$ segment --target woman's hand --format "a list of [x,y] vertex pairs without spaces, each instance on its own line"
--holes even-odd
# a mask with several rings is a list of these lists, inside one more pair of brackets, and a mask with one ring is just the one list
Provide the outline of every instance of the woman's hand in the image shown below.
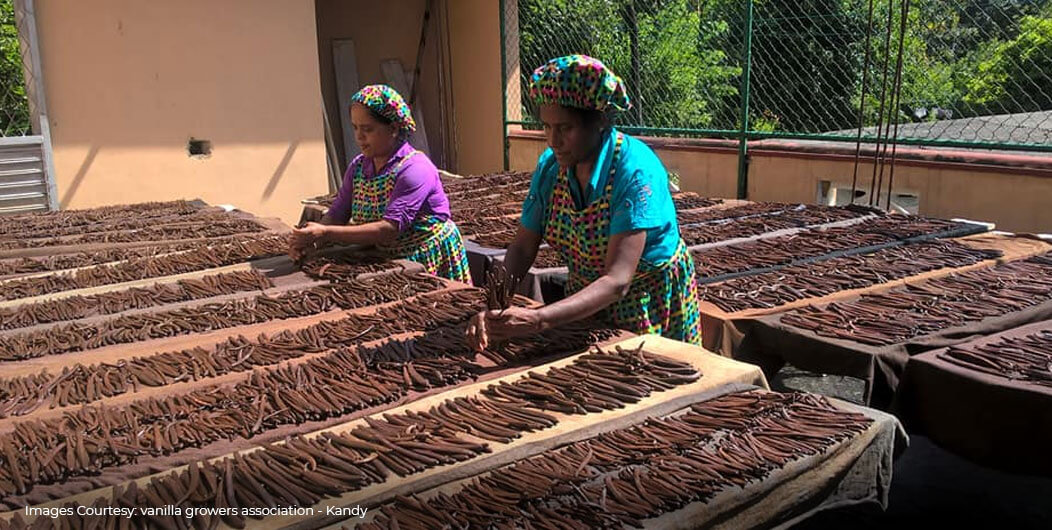
[[466,332],[468,345],[477,351],[481,351],[488,347],[490,343],[499,342],[510,338],[537,333],[545,329],[543,318],[538,310],[518,307],[511,307],[504,310],[491,310],[477,313],[469,322]]
[[479,352],[485,350],[489,345],[489,339],[487,334],[486,319],[486,311],[475,314],[469,321],[466,330],[466,341],[470,349]]
[[309,222],[303,228],[294,228],[292,234],[290,242],[289,255],[294,261],[299,261],[313,250],[317,248],[317,244],[323,239],[327,232],[328,227],[322,224],[313,222]]

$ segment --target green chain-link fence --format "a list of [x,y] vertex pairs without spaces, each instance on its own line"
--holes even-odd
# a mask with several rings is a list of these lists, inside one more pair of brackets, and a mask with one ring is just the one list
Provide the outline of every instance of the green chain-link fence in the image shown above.
[[[618,118],[621,126],[685,134],[716,134],[735,130],[739,119],[744,58],[743,29],[746,2],[723,0],[717,2],[629,0],[518,0],[519,68],[523,96],[533,69],[555,56],[582,53],[599,58],[625,79],[634,108]],[[525,122],[536,117],[536,110],[527,97],[522,97]],[[517,0],[505,0],[505,7]]]
[[[1052,151],[1052,0],[753,0],[721,0],[504,0],[504,30],[514,45],[504,51],[510,61],[518,61],[520,83],[506,88],[522,100],[522,119],[508,122],[536,128],[536,110],[525,95],[531,71],[551,57],[580,52],[600,58],[626,80],[635,108],[618,119],[621,128],[651,134],[740,138],[790,138],[855,141],[862,107],[864,142],[877,140],[879,124],[894,123],[901,143],[1020,150]],[[901,92],[896,102],[891,99],[901,47]]]
[[30,110],[24,80],[23,56],[15,10],[12,0],[0,0],[0,137],[9,136],[22,136],[31,133]]

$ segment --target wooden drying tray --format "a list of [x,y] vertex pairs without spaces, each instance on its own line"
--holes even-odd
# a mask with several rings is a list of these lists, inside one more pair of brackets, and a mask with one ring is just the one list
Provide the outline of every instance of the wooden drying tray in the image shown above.
[[[56,300],[77,295],[85,296],[137,287],[174,283],[180,280],[197,278],[214,274],[256,269],[273,278],[296,273],[297,266],[286,256],[274,256],[223,266],[178,274],[70,290],[11,300],[0,301],[0,308],[12,307],[31,303]],[[69,274],[79,270],[111,266],[113,263],[56,271],[0,280],[0,290],[6,283],[32,277],[48,276],[59,273]],[[400,266],[402,270],[409,272],[424,270],[419,264],[405,260],[391,260]],[[164,254],[171,255],[192,252],[188,250]]]
[[[253,236],[284,234],[291,232],[291,228],[278,218],[262,218],[256,217],[246,212],[237,211],[235,217],[254,221],[264,226],[265,230],[258,232],[250,232],[207,238],[203,237],[172,240],[155,240],[111,243],[101,242],[82,244],[59,245],[28,248],[0,250],[0,259],[31,257],[38,257],[54,255],[88,252],[103,250],[126,248],[137,248],[175,243],[206,242],[218,237]],[[72,238],[77,236],[62,236],[68,238]]]
[[[191,448],[168,455],[142,457],[136,463],[104,469],[100,475],[73,478],[74,487],[70,488],[69,483],[41,485],[34,488],[33,501],[37,503],[124,482],[132,478],[192,462],[224,455],[233,451],[246,450],[261,444],[282,440],[287,436],[295,436],[394,408],[425,396],[449,390],[453,385],[419,391],[413,390],[404,396],[389,402],[352,411],[325,419],[298,424],[281,425],[251,437],[217,441],[198,448]],[[127,406],[136,401],[164,398],[217,387],[225,387],[243,383],[257,371],[284,369],[334,354],[334,350],[325,350],[242,372],[234,372],[199,380],[183,381],[159,387],[143,387],[137,392],[130,392],[97,400],[89,405],[113,408]],[[76,404],[54,409],[43,407],[23,416],[0,418],[0,434],[9,433],[17,423],[25,421],[52,420],[79,409],[84,405]],[[485,359],[479,359],[480,364],[487,370],[477,380],[494,379],[521,369],[521,365],[514,367],[497,366]],[[422,332],[408,332],[358,344],[350,348],[374,347],[388,339],[406,340],[419,336]],[[42,358],[9,363],[14,364],[46,360],[48,372],[60,373],[64,364],[56,355]],[[220,331],[199,334],[197,339],[187,338],[189,346],[210,344],[219,340],[212,336]],[[282,322],[289,326],[303,327],[302,323],[285,320],[252,325],[253,330],[269,331]],[[374,312],[378,307],[387,306],[398,302],[360,308],[348,312],[362,314]],[[446,287],[432,292],[464,288],[464,284],[442,279]],[[134,355],[135,349],[109,350],[105,359],[121,354]],[[632,335],[625,333],[620,336],[600,343],[606,345]],[[85,352],[66,354],[66,363],[75,364],[74,356]],[[31,366],[14,367],[21,374],[26,371],[36,373]],[[246,336],[255,337],[255,332],[248,331],[249,325],[239,328]],[[336,311],[325,320],[338,318],[347,312]],[[97,357],[82,358],[78,360],[89,363]],[[535,365],[551,359],[539,359]],[[177,347],[164,350],[169,351],[181,349]]]
[[[41,485],[34,487],[31,504],[47,502],[103,487],[107,487],[163,470],[240,451],[248,450],[262,444],[279,441],[289,436],[296,436],[383,412],[433,394],[447,391],[458,385],[469,384],[465,382],[423,390],[411,390],[405,395],[388,402],[354,410],[335,416],[299,424],[284,424],[264,431],[249,438],[236,437],[230,440],[219,440],[197,448],[189,448],[169,455],[143,456],[132,464],[106,468],[98,475],[77,477],[66,483]],[[164,398],[219,387],[229,387],[246,381],[256,372],[263,370],[282,370],[333,354],[334,349],[320,352],[308,354],[263,367],[256,367],[251,371],[230,373],[195,381],[185,381],[159,387],[145,387],[134,393],[127,393],[94,401],[92,405],[113,408],[127,406],[136,401]],[[18,422],[55,419],[82,407],[81,404],[54,409],[40,408],[28,415],[0,419],[0,434],[9,433]],[[523,369],[523,364],[498,365],[485,358],[477,358],[484,370],[476,381],[492,380]],[[408,332],[358,344],[350,348],[365,348],[377,346],[386,340],[406,340],[419,336],[422,332]],[[601,346],[618,342],[633,335],[624,331],[620,336],[600,342]],[[445,280],[448,289],[463,288],[463,284]],[[543,364],[554,357],[536,359],[531,365]],[[360,313],[374,311],[377,306],[355,310]],[[21,497],[20,502],[26,502],[30,497]]]
[[[274,286],[264,289],[254,286],[250,288],[204,298],[196,298],[138,308],[132,308],[113,313],[97,314],[85,317],[50,322],[17,328],[0,330],[0,337],[16,336],[27,333],[55,329],[72,324],[85,325],[95,325],[125,316],[151,316],[164,312],[205,306],[211,304],[230,302],[236,300],[247,300],[262,296],[278,297],[290,292],[305,290],[329,284],[329,281],[313,279],[301,273],[294,275],[283,276],[276,281],[270,278]],[[15,306],[15,311],[21,310],[22,306]]]
[[[206,275],[250,270],[254,268],[263,269],[281,264],[273,258],[266,258],[260,260],[172,275],[150,278],[63,291],[18,299],[0,301],[0,308],[5,308],[34,303],[52,301],[79,295],[84,296],[122,290],[135,287],[144,287],[159,284],[167,284],[174,283],[180,280],[199,278]],[[0,290],[7,283],[30,278],[30,276],[0,282]],[[77,269],[62,271],[64,273],[71,273],[77,270],[100,267],[108,265],[98,265]],[[37,277],[50,275],[54,273],[45,273],[32,276]]]
[[[691,253],[710,249],[793,235],[802,232],[847,227],[877,218],[876,214],[866,214],[858,217],[842,220],[803,226],[775,230],[752,235],[687,246]],[[736,222],[731,218],[730,223]],[[690,229],[689,225],[686,229]]]
[[[293,269],[291,261],[286,264],[281,262],[282,258],[270,258],[256,262],[254,269],[259,270],[272,282],[273,286],[265,289],[253,288],[202,298],[197,298],[104,314],[97,314],[87,317],[63,320],[16,328],[0,330],[0,337],[14,336],[27,333],[47,330],[72,324],[85,325],[93,325],[110,321],[123,316],[149,316],[164,312],[238,300],[254,299],[259,296],[279,297],[293,291],[304,291],[312,288],[330,284],[328,280],[315,279],[300,271]],[[425,274],[422,266],[413,262],[397,260],[391,262],[397,266],[387,270],[359,274],[358,279],[365,280],[390,274],[402,273],[413,274]],[[444,287],[457,283],[443,278],[437,278]],[[151,283],[150,287],[170,283],[166,281]],[[20,310],[21,305],[16,305],[13,310]],[[271,262],[276,262],[276,266],[270,266]],[[289,319],[272,319],[276,321]]]
[[[137,259],[163,257],[188,253],[201,248],[192,249],[175,250],[168,252],[161,252],[153,255],[136,258],[120,259],[108,262],[64,269],[58,269],[38,272],[14,274],[0,277],[0,286],[9,281],[74,273],[78,271],[117,265]],[[165,242],[151,242],[147,245],[140,245],[136,243],[121,243],[113,245],[127,245],[123,248],[159,246],[175,242],[167,241]],[[95,245],[85,245],[78,250],[71,253],[92,252],[102,250],[110,250],[111,248],[100,249]],[[268,235],[277,235],[281,232],[269,231],[265,232],[244,234],[234,234],[251,236]],[[205,243],[215,243],[217,238],[203,238],[199,241]],[[193,242],[198,240],[181,240],[177,243]],[[71,252],[55,252],[54,255],[68,254]],[[220,236],[224,238],[235,236]],[[219,246],[212,244],[212,248]]]
[[[404,301],[394,302],[345,310],[334,310],[309,316],[280,320],[275,320],[199,333],[112,345],[101,348],[63,353],[0,363],[5,378],[33,375],[45,370],[54,374],[68,367],[125,361],[135,358],[199,347],[210,348],[241,335],[253,339],[262,334],[272,336],[283,331],[297,331],[325,321],[337,321],[352,315],[372,315],[380,308],[394,305]],[[162,396],[176,390],[182,392],[213,385],[227,383],[249,377],[251,370],[192,381],[186,381],[158,387],[143,386],[139,392],[129,392],[92,402],[109,406],[118,406],[137,399]],[[0,418],[0,433],[15,422],[56,416],[66,411],[81,408],[79,404],[54,409],[42,407],[28,415]],[[275,365],[286,366],[329,354],[331,349],[323,352],[307,354]],[[444,279],[445,287],[424,294],[430,294],[465,288],[464,284]],[[361,344],[375,344],[383,340],[365,342]]]
[[861,288],[839,291],[822,297],[806,298],[772,308],[749,309],[736,312],[726,312],[710,302],[700,302],[703,344],[708,349],[726,354],[733,350],[733,343],[738,340],[733,332],[729,333],[727,327],[733,320],[758,317],[783,312],[810,305],[822,304],[858,296],[862,294],[881,292],[908,284],[972,270],[991,267],[998,264],[1029,258],[1052,250],[1052,244],[1031,236],[988,232],[950,240],[978,249],[1000,250],[1004,255],[999,258],[984,260],[974,264],[961,267],[946,267],[903,278]]
[[[860,413],[872,419],[874,423],[863,432],[828,448],[821,454],[808,456],[789,463],[759,481],[752,482],[743,487],[728,487],[707,501],[691,503],[677,510],[652,518],[642,520],[643,528],[724,528],[728,529],[768,527],[778,523],[794,523],[821,509],[830,492],[828,486],[836,484],[851,471],[856,470],[861,477],[873,476],[878,483],[877,492],[891,477],[883,478],[872,472],[879,466],[891,466],[894,447],[902,432],[898,420],[891,415],[833,399],[834,404],[843,410]],[[452,482],[415,495],[423,501],[441,494],[454,495],[475,481],[493,472],[488,471],[478,475]],[[380,505],[362,505],[369,509],[363,519],[345,521],[328,526],[324,530],[340,530],[373,521],[379,512]],[[751,389],[747,385],[732,384],[690,403],[698,403],[721,395]],[[835,502],[873,500],[881,503],[875,493],[857,498],[851,494]],[[691,408],[688,404],[664,416],[675,416],[686,412]],[[872,457],[860,463],[860,458],[871,449]],[[800,506],[817,507],[800,515]],[[753,392],[766,392],[752,387]]]
[[[556,427],[528,433],[508,444],[479,440],[488,444],[493,451],[467,461],[435,467],[407,477],[392,475],[389,480],[314,505],[314,512],[324,515],[327,506],[377,505],[398,495],[417,492],[478,474],[559,446],[638,422],[648,417],[669,414],[701,399],[725,385],[735,383],[754,385],[767,388],[767,383],[761,371],[756,367],[721,357],[695,346],[655,336],[633,337],[617,344],[624,348],[635,348],[642,342],[646,351],[691,363],[703,376],[693,383],[656,393],[626,407],[583,416],[548,412],[559,421]],[[561,360],[489,381],[464,386],[430,396],[400,407],[388,410],[385,414],[396,414],[406,411],[423,411],[452,398],[478,395],[481,390],[500,381],[517,381],[528,371],[545,372],[552,368],[571,364],[580,354]],[[278,516],[250,522],[253,528],[307,528],[333,523],[338,519],[313,516]],[[112,488],[106,487],[38,505],[44,507],[57,507],[69,502],[90,506],[98,497],[108,497]],[[366,424],[363,418],[304,435],[310,439],[326,432],[341,433]],[[176,471],[184,471],[184,466],[134,480],[140,487],[148,485],[151,479]],[[3,513],[0,517],[9,518],[15,515],[15,511]],[[231,457],[233,453],[212,460]],[[240,453],[247,453],[259,449],[251,449]]]

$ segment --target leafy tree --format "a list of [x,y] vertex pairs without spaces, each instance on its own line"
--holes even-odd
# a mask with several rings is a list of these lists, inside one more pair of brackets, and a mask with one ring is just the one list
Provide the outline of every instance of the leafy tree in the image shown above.
[[0,0],[0,135],[19,134],[30,129],[29,110],[23,80],[22,62],[12,0]]
[[853,127],[857,119],[852,111],[862,68],[866,12],[857,8],[865,3],[840,0],[812,0],[800,2],[789,2],[777,0],[756,0],[754,7],[751,95],[750,106],[755,114],[772,117],[783,130],[816,132]]
[[[632,124],[662,127],[737,129],[742,100],[739,89],[744,62],[745,0],[520,0],[521,56],[525,75],[553,56],[583,52],[600,58],[625,78],[638,109],[623,118]],[[893,78],[899,38],[898,0],[876,0],[872,28],[867,21],[868,0],[754,0],[750,125],[753,131],[821,132],[854,128],[857,124],[867,30],[871,31],[870,68],[863,125],[877,124],[884,60],[888,58],[888,86]],[[929,111],[923,119],[936,120],[932,107],[951,110],[953,118],[1052,109],[1052,0],[913,0],[903,40],[902,87],[899,107],[887,110],[898,122],[915,120],[914,109]],[[889,4],[893,10],[891,48],[884,50]]]
[[[945,43],[945,34],[966,33],[962,28],[960,12],[954,3],[943,0],[913,0],[907,22],[907,29],[902,41],[903,47],[901,92],[897,109],[885,108],[898,121],[909,121],[911,109],[955,108],[961,94],[958,80],[962,72],[958,69],[959,51]],[[884,79],[883,68],[886,54],[888,59],[887,84],[889,92],[892,86],[899,45],[901,6],[896,5],[892,13],[893,23],[890,50],[884,51],[888,14],[886,3],[874,16],[877,21],[871,46],[872,59],[864,122],[868,126],[877,124],[880,105],[879,98]],[[921,114],[927,119],[935,119],[935,113]],[[853,112],[857,112],[857,106],[853,106]],[[890,103],[890,94],[886,102]]]
[[964,101],[991,112],[1027,112],[1045,110],[1052,110],[1052,16],[1026,16],[1020,21],[1018,34],[1013,39],[987,46],[975,68],[975,75],[966,82],[967,92],[964,96]]
[[0,0],[0,136],[23,134],[30,129],[30,117],[23,79],[23,68],[12,0]]
[[[519,2],[520,18],[520,54],[524,76],[552,57],[573,53],[583,53],[597,57],[625,79],[637,110],[623,118],[628,124],[658,127],[701,128],[710,126],[718,109],[727,96],[736,94],[741,67],[730,62],[720,42],[730,27],[726,22],[707,24],[702,21],[697,3],[687,0],[523,0]],[[531,103],[524,98],[526,113],[535,113]]]

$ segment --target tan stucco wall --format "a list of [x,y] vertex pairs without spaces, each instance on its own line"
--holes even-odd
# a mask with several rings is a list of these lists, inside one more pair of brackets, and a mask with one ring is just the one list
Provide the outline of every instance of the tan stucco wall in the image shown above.
[[720,150],[695,151],[681,148],[667,149],[659,147],[654,150],[668,170],[679,175],[681,190],[696,192],[704,196],[712,197],[731,198],[735,197],[737,188],[737,154],[732,151]]
[[[908,190],[920,193],[919,214],[943,218],[959,217],[996,223],[999,230],[1046,232],[1052,231],[1052,208],[1048,207],[1052,194],[1052,177],[1020,174],[1007,170],[1001,172],[976,170],[965,167],[934,164],[917,165],[900,163],[896,165],[894,183],[895,190]],[[749,170],[748,195],[750,200],[766,200],[814,202],[817,196],[819,180],[827,180],[850,187],[853,173],[853,160],[849,158],[835,160],[778,156],[764,156],[753,152]],[[859,171],[861,185],[868,188],[873,165],[862,163]]]
[[536,167],[539,156],[543,153],[547,146],[543,139],[511,137],[509,140],[509,169],[515,171],[533,171]]
[[[737,187],[737,154],[732,151],[707,149],[703,151],[693,150],[680,147],[664,147],[651,145],[668,170],[680,175],[680,186],[683,191],[693,191],[708,197],[734,197]],[[542,138],[526,138],[514,136],[510,139],[509,160],[511,170],[530,171],[534,170],[538,158],[547,146]],[[645,142],[651,143],[644,138]]]
[[[230,203],[258,214],[297,221],[301,207],[298,199],[327,191],[314,9],[314,2],[277,0],[165,0],[144,2],[135,0],[45,0],[36,4],[59,198],[64,209],[117,203],[199,197],[211,203]],[[189,137],[211,140],[214,149],[210,159],[190,159],[185,148]]]
[[[996,223],[1002,230],[1052,233],[1052,209],[1047,206],[1052,193],[1052,175],[1040,175],[1033,171],[978,169],[960,165],[920,161],[905,161],[896,165],[894,190],[919,193],[919,212],[924,215],[942,218],[965,218]],[[754,151],[750,155],[748,200],[813,203],[817,200],[819,182],[824,180],[850,188],[853,169],[853,158]],[[733,149],[661,145],[665,141],[642,138],[652,146],[669,171],[681,175],[681,189],[712,197],[733,198],[737,189],[737,154]],[[545,148],[544,140],[535,134],[525,133],[511,136],[509,156],[512,170],[533,171],[538,157]],[[868,188],[872,166],[863,162],[860,166],[860,187]]]
[[495,0],[448,0],[450,63],[456,158],[456,172],[463,174],[479,174],[497,171],[503,169],[501,67],[499,2]]

